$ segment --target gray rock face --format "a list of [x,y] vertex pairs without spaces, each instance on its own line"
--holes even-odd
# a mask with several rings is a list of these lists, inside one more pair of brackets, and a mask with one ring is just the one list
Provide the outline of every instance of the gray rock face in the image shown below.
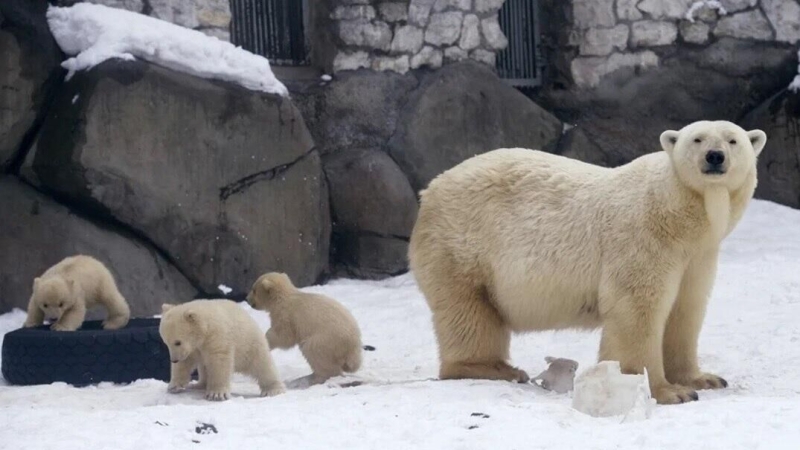
[[800,39],[800,4],[794,1],[774,0],[762,0],[761,5],[764,11],[776,32],[776,40],[784,42],[795,43]]
[[391,275],[407,270],[406,252],[408,239],[415,221],[418,207],[415,194],[404,174],[389,156],[381,151],[373,149],[363,149],[333,153],[324,158],[325,171],[330,188],[333,219],[333,264],[345,269],[346,273],[372,278]]
[[773,201],[796,208],[800,207],[800,142],[800,95],[784,89],[745,116],[740,125],[746,129],[762,129],[767,135],[767,143],[758,160],[758,182],[756,197]]
[[769,23],[760,11],[755,10],[724,17],[719,21],[714,31],[715,36],[727,36],[742,39],[769,40],[772,39],[772,30]]
[[488,67],[470,62],[450,64],[440,70],[425,76],[406,104],[398,121],[397,131],[389,142],[390,154],[407,175],[415,192],[424,188],[434,176],[472,156],[498,148],[515,146],[537,149],[553,149],[561,131],[561,122],[516,90],[502,82]]
[[614,0],[573,0],[572,4],[573,10],[573,22],[575,26],[580,29],[585,29],[595,27],[612,27],[616,24],[616,20],[614,16]]
[[355,46],[367,47],[373,49],[386,51],[390,49],[392,38],[392,33],[391,29],[386,23],[380,22],[375,22],[364,19],[357,19],[355,20],[348,20],[339,22],[339,36],[345,44]]
[[452,12],[436,13],[431,15],[429,24],[425,34],[425,42],[438,46],[452,44],[459,39],[464,13],[457,11],[450,11]]
[[627,47],[627,43],[629,35],[629,29],[627,25],[621,24],[613,28],[595,28],[587,30],[580,45],[580,51],[581,55],[604,56],[611,54],[615,49],[624,51]]
[[631,45],[634,47],[647,47],[668,45],[674,43],[677,37],[677,27],[673,22],[641,21],[633,24],[631,28]]
[[3,0],[0,4],[0,171],[4,170],[17,155],[24,138],[29,133],[41,111],[48,101],[63,72],[59,65],[61,56],[57,45],[50,34],[44,15],[47,8],[47,2],[43,0]]
[[109,61],[87,72],[80,72],[58,92],[51,115],[45,120],[32,157],[24,171],[30,178],[71,201],[126,224],[171,256],[175,264],[194,284],[211,294],[221,282],[233,288],[233,295],[245,293],[259,273],[271,270],[284,271],[301,286],[314,283],[327,264],[330,227],[328,197],[320,160],[300,114],[289,100],[180,74],[143,63]]
[[94,257],[106,264],[114,276],[120,290],[130,304],[133,316],[149,316],[160,312],[160,305],[165,302],[184,302],[192,299],[196,291],[177,269],[166,260],[152,247],[135,238],[99,226],[77,215],[15,179],[7,176],[0,178],[0,208],[9,220],[0,221],[0,288],[3,294],[0,298],[0,314],[15,308],[25,309],[28,303],[34,278],[65,257],[77,254],[86,254]]
[[685,42],[695,44],[704,44],[708,42],[709,38],[710,27],[708,24],[701,22],[693,22],[683,21],[680,25],[680,34]]
[[662,19],[666,18],[673,19],[682,19],[695,0],[642,0],[638,5],[639,10],[648,14],[655,19]]
[[407,25],[397,28],[391,45],[391,49],[392,53],[417,53],[422,48],[424,33],[422,29],[411,25]]

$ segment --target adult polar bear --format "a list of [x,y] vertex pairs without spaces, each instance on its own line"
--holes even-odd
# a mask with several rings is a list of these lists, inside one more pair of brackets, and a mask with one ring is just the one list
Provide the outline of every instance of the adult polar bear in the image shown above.
[[648,371],[652,394],[660,404],[674,404],[698,399],[695,389],[727,387],[725,379],[698,370],[697,342],[716,271],[720,243],[741,218],[756,186],[756,158],[767,141],[763,130],[746,131],[727,121],[700,121],[676,131],[665,131],[660,138],[664,152],[651,153],[618,168],[608,169],[545,153],[524,149],[500,149],[476,156],[439,175],[421,194],[421,205],[410,243],[410,265],[432,311],[440,358],[440,378],[473,378],[527,381],[528,374],[508,364],[511,332],[573,328],[603,328],[599,360],[618,360],[626,373]]

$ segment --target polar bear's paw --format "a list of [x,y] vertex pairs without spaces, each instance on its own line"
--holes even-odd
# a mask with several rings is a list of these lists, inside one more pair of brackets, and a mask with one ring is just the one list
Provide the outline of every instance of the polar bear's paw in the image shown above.
[[207,400],[214,401],[224,401],[229,399],[230,395],[229,391],[207,391],[205,397]]
[[707,373],[702,373],[691,381],[688,386],[697,390],[714,389],[720,389],[728,387],[728,382],[723,378],[713,374]]
[[261,391],[261,396],[264,397],[271,397],[279,395],[286,393],[286,389],[283,385],[280,385],[264,390]]
[[687,403],[693,401],[697,401],[699,398],[697,392],[686,386],[671,384],[665,385],[653,388],[652,393],[652,397],[656,399],[658,404],[674,404]]

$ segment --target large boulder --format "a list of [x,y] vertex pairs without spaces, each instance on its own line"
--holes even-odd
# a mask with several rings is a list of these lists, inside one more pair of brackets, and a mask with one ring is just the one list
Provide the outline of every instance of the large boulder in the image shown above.
[[50,33],[45,17],[45,13],[48,5],[46,0],[1,0],[0,5],[0,172],[13,162],[22,148],[37,119],[41,116],[54,87],[60,79],[63,72],[59,66],[62,54]]
[[161,304],[168,301],[179,302],[191,300],[197,292],[181,273],[151,246],[133,237],[94,223],[73,213],[67,208],[57,203],[14,178],[7,176],[0,178],[0,206],[5,218],[0,223],[0,291],[0,314],[15,308],[26,308],[31,292],[32,280],[51,266],[68,256],[82,254],[93,256],[106,264],[113,274],[121,292],[129,302],[133,316],[147,316],[159,313]]
[[376,149],[358,149],[332,153],[324,157],[324,167],[329,186],[333,221],[332,262],[348,274],[363,277],[374,278],[397,274],[407,270],[407,252],[408,240],[415,221],[418,207],[415,194],[404,174],[386,153]]
[[449,65],[440,70],[423,75],[420,85],[411,95],[400,113],[397,130],[389,142],[390,154],[407,175],[415,191],[422,189],[437,175],[472,156],[502,147],[519,147],[553,151],[561,133],[562,126],[559,120],[518,91],[505,83],[488,66],[469,61]]
[[192,77],[142,62],[108,61],[87,72],[79,72],[61,89],[22,171],[29,180],[101,216],[108,216],[143,235],[169,256],[186,276],[208,294],[214,294],[221,283],[233,289],[232,296],[243,295],[262,271],[284,271],[301,287],[315,282],[328,265],[330,230],[328,195],[320,160],[301,115],[287,98],[251,91],[234,85]]
[[796,208],[800,208],[800,93],[783,90],[753,110],[742,119],[741,124],[745,129],[762,129],[767,135],[767,143],[758,160],[758,182],[756,197],[773,201]]

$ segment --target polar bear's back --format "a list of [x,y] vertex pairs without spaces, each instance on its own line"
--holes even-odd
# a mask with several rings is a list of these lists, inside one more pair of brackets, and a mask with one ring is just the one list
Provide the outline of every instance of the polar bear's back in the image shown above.
[[[523,149],[500,149],[472,158],[438,176],[422,194],[419,216],[411,241],[411,264],[414,271],[425,271],[448,261],[464,277],[487,286],[496,302],[511,326],[518,329],[543,329],[574,325],[576,315],[586,312],[586,327],[594,326],[597,319],[597,291],[601,274],[602,238],[605,223],[619,221],[612,217],[620,209],[618,192],[621,185],[636,190],[638,173],[645,172],[630,166],[609,169],[542,152]],[[641,166],[647,163],[645,158],[631,165]],[[539,309],[538,304],[551,306]],[[551,308],[555,304],[564,308]]]
[[240,361],[247,361],[253,358],[256,352],[268,351],[268,347],[262,331],[254,319],[234,301],[221,299],[219,300],[197,300],[190,302],[195,304],[192,309],[199,312],[202,320],[209,324],[209,329],[218,345],[232,345],[235,349],[237,367]]

